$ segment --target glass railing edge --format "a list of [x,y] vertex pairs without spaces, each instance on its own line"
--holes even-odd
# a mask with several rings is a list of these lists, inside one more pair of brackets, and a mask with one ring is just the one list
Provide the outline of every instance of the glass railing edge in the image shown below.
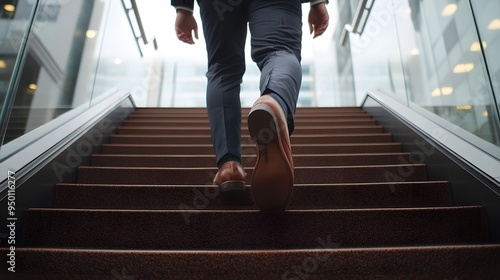
[[[476,167],[490,178],[500,183],[498,175],[498,170],[500,170],[500,147],[495,146],[472,134],[468,136],[459,135],[454,131],[447,128],[434,119],[434,120],[407,106],[395,100],[391,97],[379,91],[374,90],[367,92],[366,98],[362,105],[367,106],[367,100],[371,98],[383,106],[384,108],[410,124],[421,133],[438,143],[460,158]],[[491,145],[490,148],[495,150],[486,151],[483,145]],[[473,142],[480,142],[482,145],[478,145]]]
[[109,95],[100,102],[89,108],[88,106],[84,110],[70,111],[73,118],[69,119],[65,118],[58,118],[34,131],[39,137],[33,140],[28,143],[28,139],[34,136],[34,134],[29,133],[22,137],[15,140],[27,141],[17,145],[14,141],[6,145],[17,148],[9,153],[7,157],[2,159],[0,163],[0,193],[6,188],[5,183],[9,171],[18,172],[25,169],[31,162],[45,153],[54,146],[68,138],[68,136],[79,132],[89,125],[104,117],[107,113],[115,108],[129,98],[131,107],[135,108],[132,98],[130,93],[120,92],[116,92],[115,94]]

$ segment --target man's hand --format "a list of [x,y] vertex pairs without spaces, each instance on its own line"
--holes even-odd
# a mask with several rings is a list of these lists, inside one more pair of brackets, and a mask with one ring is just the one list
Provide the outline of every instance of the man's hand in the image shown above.
[[329,15],[325,3],[321,3],[315,5],[311,7],[308,20],[309,20],[310,33],[313,34],[314,31],[314,38],[320,36],[324,33],[327,28],[329,24]]
[[194,44],[193,36],[192,35],[194,30],[195,39],[198,39],[198,28],[197,23],[194,17],[192,12],[181,9],[178,9],[176,18],[175,27],[176,34],[179,40],[189,44]]

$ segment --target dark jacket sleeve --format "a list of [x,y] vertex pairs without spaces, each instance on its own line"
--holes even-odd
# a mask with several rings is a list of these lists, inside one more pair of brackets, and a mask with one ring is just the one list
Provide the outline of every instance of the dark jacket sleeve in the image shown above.
[[[191,9],[195,8],[194,7],[194,0],[171,0],[171,5],[175,7],[185,7]],[[302,3],[310,2],[310,0],[301,0]]]
[[175,7],[185,7],[191,9],[191,10],[194,9],[194,0],[171,0],[171,5]]

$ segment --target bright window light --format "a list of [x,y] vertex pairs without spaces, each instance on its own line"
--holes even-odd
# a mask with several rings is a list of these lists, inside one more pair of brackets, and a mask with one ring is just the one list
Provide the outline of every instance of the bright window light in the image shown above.
[[451,16],[456,13],[456,12],[458,8],[457,4],[449,4],[445,6],[441,14],[443,15],[441,16]]
[[87,30],[86,34],[87,38],[93,39],[94,38],[97,36],[97,31],[95,30]]
[[433,90],[431,94],[433,97],[437,97],[442,95],[441,90],[440,88],[437,88]]
[[446,96],[451,95],[454,91],[453,87],[442,87],[441,90],[442,94]]
[[16,8],[14,5],[10,4],[5,4],[3,8],[4,8],[5,11],[10,12],[14,12]]
[[433,97],[437,97],[442,95],[446,96],[450,95],[454,92],[454,88],[452,87],[440,87],[442,88],[437,88],[433,90],[431,94]]
[[454,69],[453,72],[456,74],[464,73],[468,73],[472,71],[474,68],[474,64],[472,63],[466,63],[464,64],[457,64]]
[[[481,51],[481,47],[479,43],[480,42],[475,42],[471,45],[470,50],[472,52],[479,52]],[[484,49],[486,49],[488,45],[484,40],[482,44]]]
[[473,106],[471,105],[458,105],[456,106],[457,110],[472,110]]
[[500,30],[500,19],[494,19],[494,21],[493,19],[489,25],[488,24],[488,29],[491,30]]

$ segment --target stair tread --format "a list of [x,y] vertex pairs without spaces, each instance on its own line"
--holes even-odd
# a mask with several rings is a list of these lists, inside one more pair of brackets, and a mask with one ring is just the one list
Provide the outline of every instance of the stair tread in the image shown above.
[[[404,185],[410,185],[417,184],[421,185],[444,184],[450,184],[446,181],[421,181],[419,182],[378,182],[360,183],[356,183],[320,184],[295,184],[296,187],[328,187],[351,186],[369,186],[386,185],[388,186],[393,184]],[[71,183],[58,183],[57,186],[65,186],[69,187],[76,186],[90,186],[113,187],[137,187],[141,188],[150,187],[177,187],[181,188],[204,187],[208,185],[137,185],[129,184],[131,185],[123,184],[93,184]],[[247,187],[251,187],[248,184]],[[213,186],[208,186],[209,187]]]
[[[292,135],[290,139],[299,138],[310,138],[312,139],[322,137],[334,137],[338,138],[343,137],[362,137],[385,136],[392,136],[388,133],[347,133],[345,134],[330,134],[332,135],[324,134],[316,134]],[[178,139],[187,138],[196,138],[200,137],[205,138],[210,138],[210,135],[203,134],[197,135],[145,135],[143,136],[131,134],[132,135],[122,134],[117,134],[112,136],[114,137],[127,138],[125,137],[135,138],[141,137],[148,138],[180,138]],[[249,137],[249,134],[243,134],[242,137]]]
[[[292,148],[295,147],[333,147],[358,146],[362,147],[371,146],[401,146],[400,143],[389,142],[381,143],[327,143],[305,144],[292,144]],[[210,147],[214,147],[210,144],[186,144],[179,143],[175,144],[103,144],[103,147],[110,147],[114,146],[119,147]],[[242,144],[242,147],[255,147],[255,144],[251,143],[252,144]]]
[[[21,270],[27,270],[26,274],[34,274],[54,279],[63,279],[56,276],[78,280],[109,279],[162,279],[166,277],[180,279],[302,279],[299,277],[330,279],[332,275],[340,279],[415,279],[453,279],[453,277],[463,279],[496,279],[500,272],[500,245],[465,245],[443,246],[408,247],[393,248],[389,247],[341,249],[324,249],[327,246],[332,247],[336,245],[334,240],[328,240],[328,236],[319,236],[318,247],[323,249],[293,250],[219,251],[175,251],[67,249],[18,248],[16,254],[20,260],[18,265]],[[9,252],[5,249],[0,249],[3,256]],[[16,272],[22,277],[22,273]]]
[[[299,135],[295,135],[290,138],[292,144],[326,143],[369,143],[392,142],[392,135],[387,133],[376,133],[354,134],[342,134],[329,134]],[[164,144],[162,143],[169,144],[181,143],[192,144],[211,144],[211,136],[206,134],[196,135],[137,135],[118,134],[110,136],[110,144]],[[245,144],[250,142],[250,136],[247,134],[242,134],[242,143]]]
[[[72,253],[70,252],[87,253],[120,254],[126,252],[132,255],[143,255],[148,254],[159,255],[164,254],[187,255],[219,255],[223,254],[234,255],[260,255],[264,254],[269,255],[295,253],[312,253],[328,251],[333,252],[354,252],[399,251],[435,251],[437,252],[443,249],[457,250],[479,250],[483,249],[498,250],[500,254],[500,244],[460,244],[458,245],[434,245],[412,246],[385,247],[349,248],[321,248],[299,249],[287,249],[265,250],[218,250],[214,251],[198,250],[150,250],[144,249],[139,251],[137,250],[131,250],[99,249],[89,249],[67,248],[32,248],[28,247],[16,249],[16,252],[42,252],[47,251],[63,253]],[[0,251],[6,251],[6,248],[0,248]]]
[[[333,154],[294,154],[293,157],[347,157],[370,156],[392,156],[407,155],[411,155],[411,153],[405,152],[396,152],[392,153],[347,153],[343,154],[339,153]],[[123,156],[131,157],[135,157],[156,158],[154,157],[165,158],[215,158],[214,155],[171,155],[147,154],[139,154],[135,155],[127,154],[93,154],[94,157],[125,157]],[[242,155],[242,157],[256,157],[256,155]]]
[[[114,154],[94,154],[91,158],[91,166],[111,166],[134,167],[132,166],[143,167],[213,167],[216,161],[214,155],[189,155],[181,154],[177,155],[165,154],[131,154],[118,153]],[[301,154],[295,153],[293,156],[295,166],[334,166],[371,165],[392,164],[411,163],[411,153],[389,153],[356,153],[348,154],[344,153],[334,154]],[[242,156],[242,164],[245,166],[255,166],[256,154],[247,154]]]
[[[117,134],[135,134],[148,135],[152,134],[159,135],[184,134],[193,135],[198,135],[203,134],[210,135],[210,129],[208,126],[204,127],[160,127],[156,126],[146,127],[126,126],[122,126],[117,129]],[[306,127],[298,127],[294,129],[294,135],[308,134],[312,133],[319,134],[336,134],[343,133],[341,134],[352,133],[379,133],[383,132],[383,127],[375,125],[365,126],[360,125],[358,126],[326,126],[320,127],[316,126]],[[248,134],[248,130],[246,127],[242,127],[242,135]]]
[[106,213],[123,213],[127,212],[134,213],[142,212],[146,213],[173,214],[185,212],[194,212],[201,215],[206,214],[240,215],[246,214],[273,217],[277,217],[286,218],[287,215],[291,215],[313,213],[342,213],[365,212],[383,213],[406,212],[425,212],[454,211],[461,210],[466,211],[481,210],[483,206],[445,206],[441,207],[426,207],[404,208],[381,208],[359,209],[311,209],[289,210],[282,212],[275,213],[271,212],[266,212],[258,210],[236,209],[214,210],[199,210],[195,209],[191,210],[135,210],[113,209],[74,209],[52,208],[31,208],[26,211],[29,212],[48,212],[73,212]]
[[[97,166],[82,166],[78,169],[97,169],[120,170],[180,170],[193,171],[214,170],[218,169],[215,167],[167,167],[119,167]],[[398,167],[425,167],[425,164],[388,164],[386,165],[382,165],[374,166],[370,165],[352,166],[313,166],[295,167],[294,170],[315,170],[313,169],[322,170],[329,170],[351,168],[355,169],[357,168],[362,169],[369,168],[373,168]],[[249,171],[253,169],[253,167],[244,167],[245,170]]]
[[[180,155],[184,154],[209,155],[213,155],[213,146],[209,144],[123,144],[103,144],[101,150],[102,154],[163,154]],[[332,144],[292,144],[293,153],[298,154],[334,154],[357,153],[390,153],[401,152],[401,143],[334,143]],[[242,144],[242,150],[243,154],[256,154],[255,144]]]
[[[328,129],[334,129],[357,128],[383,128],[379,125],[327,125],[323,126],[317,125],[315,126],[298,126],[294,128],[297,130],[303,129],[305,130]],[[140,126],[128,126],[126,127],[122,126],[118,128],[121,128],[131,130],[135,129],[140,130],[146,130],[167,129],[190,130],[210,130],[210,127],[206,126],[190,127],[177,127],[155,126],[146,127]],[[242,127],[243,131],[247,129],[246,127]]]

